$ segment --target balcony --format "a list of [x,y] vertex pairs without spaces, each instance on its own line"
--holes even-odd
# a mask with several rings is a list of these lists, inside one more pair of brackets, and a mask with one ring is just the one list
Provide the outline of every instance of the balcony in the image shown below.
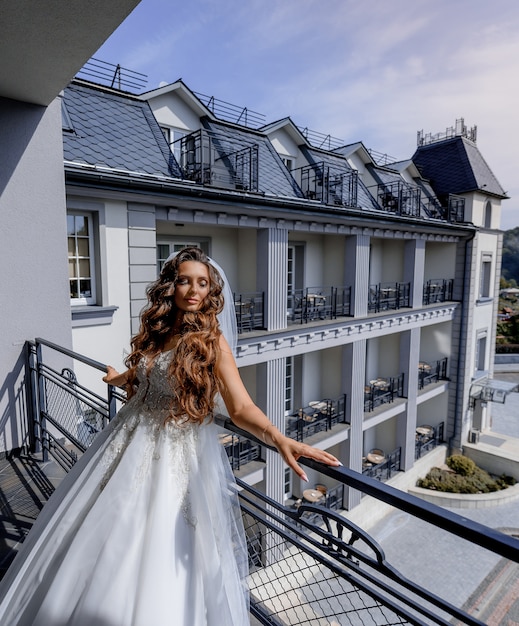
[[234,304],[236,313],[237,327],[238,333],[255,330],[260,330],[265,328],[264,321],[264,296],[263,292],[251,292],[247,293],[234,294]]
[[356,170],[346,171],[335,168],[323,162],[308,165],[292,170],[292,174],[300,186],[305,198],[318,201],[324,204],[345,207],[358,207],[358,174]]
[[415,443],[415,460],[420,458],[444,442],[444,422],[441,422],[435,427],[428,425],[421,425],[416,428]]
[[453,279],[430,279],[425,283],[423,290],[423,304],[426,305],[449,301],[453,299]]
[[[389,485],[344,467],[334,469],[301,457],[301,465],[317,471],[335,486],[328,492],[337,496],[335,502],[302,500],[298,507],[278,503],[237,477],[239,495],[249,550],[251,616],[265,626],[344,623],[409,624],[419,625],[456,623],[477,626],[487,623],[487,614],[449,595],[450,590],[465,581],[467,594],[473,592],[467,577],[477,563],[477,589],[483,579],[495,583],[493,565],[497,562],[509,566],[519,562],[519,543],[516,538],[419,499]],[[28,517],[27,502],[44,502],[53,490],[52,482],[46,479],[47,465],[43,459],[50,455],[62,466],[62,454],[75,447],[79,455],[85,447],[79,436],[83,413],[87,413],[93,429],[110,420],[122,398],[108,385],[105,397],[92,392],[71,375],[73,364],[78,361],[100,373],[105,365],[46,341],[27,344],[26,387],[21,391],[27,412],[26,429],[21,438],[33,443],[31,456],[20,460],[6,459],[1,467],[2,489],[7,485],[10,495],[3,491],[2,515],[11,525],[4,524],[3,536],[15,537],[16,545],[26,534],[37,514],[37,509]],[[405,543],[388,558],[382,547],[387,533],[371,534],[333,506],[340,507],[341,495],[346,490],[356,490],[375,499],[378,505],[406,519]],[[261,443],[235,426],[228,419],[217,417],[216,421],[233,437],[251,439],[251,448]],[[437,580],[425,582],[420,577],[433,558],[439,563]],[[407,568],[401,559],[410,554],[417,567]],[[69,455],[65,471],[75,462],[74,455]],[[23,471],[32,473],[31,480],[25,480]],[[56,448],[56,440],[65,440],[66,444]],[[52,421],[55,430],[47,428]]]
[[285,435],[299,441],[304,441],[318,433],[328,431],[338,424],[349,424],[346,415],[346,395],[342,395],[338,399],[334,400],[326,399],[318,401],[310,402],[308,406],[301,408],[293,414],[286,417]]
[[403,397],[404,373],[399,376],[386,378],[381,377],[376,379],[370,380],[369,385],[364,386],[364,412],[371,412],[384,404],[393,403],[396,397]]
[[421,217],[421,190],[402,181],[399,181],[391,183],[382,183],[377,186],[377,199],[380,206],[386,211],[400,216],[415,217]]
[[398,448],[386,456],[381,449],[371,449],[369,453],[362,459],[362,474],[381,481],[387,481],[396,473],[401,471],[401,448]]
[[172,150],[180,154],[180,165],[184,178],[200,184],[230,189],[259,192],[258,167],[259,148],[257,144],[248,145],[230,141],[226,136],[219,137],[217,132],[201,129],[183,137],[172,144]]
[[318,320],[335,319],[340,316],[350,316],[350,301],[351,287],[319,286],[321,287],[308,287],[301,289],[292,290],[288,295],[287,302],[288,317],[290,322],[305,323]]
[[447,375],[447,367],[448,359],[446,357],[430,363],[424,361],[419,363],[418,370],[418,389],[422,389],[428,385],[443,380],[448,380]]
[[233,434],[222,434],[220,437],[220,444],[224,447],[232,469],[238,471],[246,464],[254,461],[261,460],[261,446],[247,438]]
[[394,282],[387,282],[369,285],[368,306],[368,312],[373,312],[377,313],[382,311],[391,310],[396,310],[410,306],[410,283]]

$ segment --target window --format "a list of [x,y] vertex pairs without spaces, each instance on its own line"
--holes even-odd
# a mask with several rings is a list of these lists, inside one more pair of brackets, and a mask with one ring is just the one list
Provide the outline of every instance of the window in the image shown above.
[[193,246],[201,248],[206,254],[209,254],[209,239],[202,239],[202,240],[186,238],[177,238],[170,241],[157,241],[157,273],[159,274],[166,260],[172,253],[177,252],[188,246]]
[[491,228],[492,216],[492,206],[490,201],[487,201],[485,206],[484,217],[484,227],[489,229]]
[[480,298],[488,298],[492,297],[492,255],[489,253],[483,253],[482,258],[481,268],[480,285]]
[[286,358],[285,373],[285,413],[287,414],[291,413],[293,409],[294,397],[294,358],[290,356]]
[[181,154],[181,142],[180,140],[188,134],[188,131],[182,130],[177,129],[164,126],[160,126],[161,129],[175,157],[176,161],[180,164]]
[[92,216],[86,213],[69,213],[67,218],[69,280],[71,304],[94,304],[96,299],[95,286],[94,248],[93,235],[94,230]]
[[293,159],[288,157],[282,156],[281,155],[281,159],[288,170],[291,171],[293,168]]
[[476,372],[477,371],[485,372],[487,338],[486,334],[481,334],[477,337],[476,344],[475,367]]

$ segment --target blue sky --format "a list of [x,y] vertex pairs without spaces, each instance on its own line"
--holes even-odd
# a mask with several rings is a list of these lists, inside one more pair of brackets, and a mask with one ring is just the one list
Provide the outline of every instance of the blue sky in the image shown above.
[[94,56],[148,75],[148,90],[181,78],[193,90],[265,114],[267,123],[289,115],[297,125],[342,139],[347,143],[361,141],[369,148],[392,155],[399,160],[413,156],[417,131],[440,133],[463,117],[468,127],[478,126],[477,146],[511,199],[503,203],[502,229],[519,227],[519,175],[517,171],[519,136],[519,1],[511,0],[296,0],[143,0]]

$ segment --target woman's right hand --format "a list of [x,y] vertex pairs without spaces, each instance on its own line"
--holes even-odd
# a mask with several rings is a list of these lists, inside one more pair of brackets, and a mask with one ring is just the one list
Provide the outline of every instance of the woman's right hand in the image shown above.
[[127,381],[127,372],[120,374],[116,369],[109,365],[106,365],[107,373],[102,380],[108,384],[115,386],[123,386]]

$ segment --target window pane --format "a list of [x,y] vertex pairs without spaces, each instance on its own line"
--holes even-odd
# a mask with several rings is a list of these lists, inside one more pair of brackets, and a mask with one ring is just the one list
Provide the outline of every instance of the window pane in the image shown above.
[[67,232],[69,236],[74,235],[75,231],[75,220],[73,215],[67,215]]
[[78,238],[77,241],[77,252],[78,256],[83,257],[89,257],[89,240],[86,238]]
[[69,237],[68,240],[68,253],[69,257],[75,256],[76,252],[75,247],[75,240],[73,237]]
[[75,221],[76,231],[75,231],[78,236],[88,236],[88,221],[85,216],[75,216]]
[[91,281],[89,280],[81,280],[79,281],[80,287],[80,296],[86,298],[92,297],[91,296]]
[[78,288],[78,284],[76,280],[71,280],[70,283],[70,297],[73,298],[77,298],[79,297]]
[[69,259],[69,278],[72,278],[77,277],[76,264],[75,259]]
[[79,275],[82,277],[89,278],[90,276],[90,263],[89,259],[79,259],[78,263],[79,265]]

